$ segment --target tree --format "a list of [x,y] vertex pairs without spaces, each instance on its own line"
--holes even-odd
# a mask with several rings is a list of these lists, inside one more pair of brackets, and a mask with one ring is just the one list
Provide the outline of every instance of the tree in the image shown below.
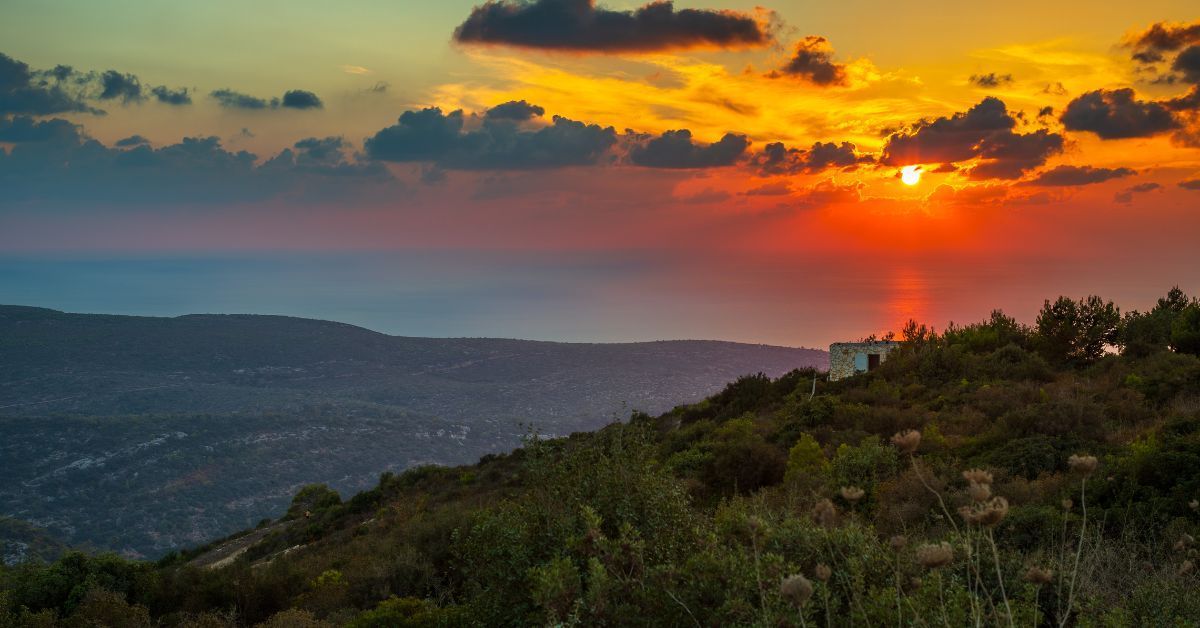
[[1077,301],[1061,295],[1053,304],[1047,300],[1037,318],[1037,343],[1044,356],[1051,362],[1076,366],[1089,364],[1097,360],[1103,355],[1106,345],[1116,344],[1121,320],[1119,311],[1111,301],[1106,302],[1099,297],[1093,295]]
[[1177,353],[1186,353],[1194,355],[1200,355],[1200,304],[1192,303],[1177,314],[1172,323],[1170,337],[1170,345]]

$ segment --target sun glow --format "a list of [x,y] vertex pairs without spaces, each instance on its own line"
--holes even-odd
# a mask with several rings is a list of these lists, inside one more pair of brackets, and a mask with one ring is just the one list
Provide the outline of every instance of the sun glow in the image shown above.
[[922,171],[920,166],[911,165],[901,168],[901,179],[904,184],[910,186],[915,186],[920,182]]

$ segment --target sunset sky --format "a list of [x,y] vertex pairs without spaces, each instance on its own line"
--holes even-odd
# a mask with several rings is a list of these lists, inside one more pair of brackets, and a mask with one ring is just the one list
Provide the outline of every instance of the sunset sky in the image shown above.
[[705,338],[811,346],[897,329],[910,317],[941,327],[983,319],[996,307],[1030,323],[1045,297],[1097,293],[1125,308],[1145,308],[1174,285],[1200,293],[1200,17],[1194,0],[1146,0],[1136,3],[1013,1],[1003,3],[854,1],[823,3],[533,1],[174,2],[6,0],[0,26],[0,302],[78,311],[162,315],[202,312],[274,313],[339,320],[394,334],[597,341]]

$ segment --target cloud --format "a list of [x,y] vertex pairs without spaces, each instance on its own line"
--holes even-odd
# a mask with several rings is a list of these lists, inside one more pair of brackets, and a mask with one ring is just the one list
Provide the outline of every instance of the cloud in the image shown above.
[[860,182],[854,182],[846,184],[839,184],[831,178],[817,183],[800,191],[792,197],[799,205],[817,207],[835,204],[857,203],[862,200],[862,190],[865,185]]
[[476,170],[502,170],[541,169],[595,164],[617,142],[615,129],[575,121],[555,115],[550,125],[528,130],[511,123],[486,123],[473,130],[466,129],[464,112],[458,110],[445,115],[440,108],[432,107],[417,111],[405,111],[395,125],[382,129],[364,142],[366,154],[372,159],[394,162],[428,162],[445,169]]
[[319,97],[312,92],[301,90],[288,90],[283,96],[279,105],[286,108],[303,109],[316,109],[323,108],[323,104]]
[[1160,102],[1138,100],[1130,87],[1114,90],[1099,90],[1088,92],[1072,100],[1061,115],[1060,120],[1067,130],[1092,132],[1106,140],[1153,136],[1179,127],[1179,123],[1169,109]]
[[165,86],[156,86],[151,89],[151,92],[160,103],[178,106],[193,104],[188,88],[171,89]]
[[118,140],[113,145],[117,147],[130,147],[142,145],[147,145],[150,143],[148,139],[140,135],[134,135]]
[[543,107],[529,104],[524,100],[518,101],[509,101],[493,107],[486,112],[485,117],[492,120],[502,120],[525,121],[529,120],[535,117],[540,117],[544,115],[545,111]]
[[1181,79],[1185,82],[1200,85],[1200,45],[1192,45],[1187,48],[1177,55],[1171,67],[1176,72],[1182,75]]
[[314,93],[303,90],[290,90],[285,93],[282,98],[273,98],[269,100],[252,96],[226,88],[211,91],[209,96],[216,100],[221,107],[231,109],[256,110],[277,109],[281,107],[297,109],[307,109],[322,108],[323,104],[319,97]]
[[1152,182],[1148,182],[1128,187],[1114,196],[1114,201],[1122,203],[1131,203],[1133,199],[1134,195],[1159,190],[1161,190],[1163,186],[1157,183]]
[[1061,165],[1040,173],[1033,179],[1023,182],[1022,185],[1047,187],[1079,186],[1099,183],[1110,180],[1135,175],[1136,171],[1126,167],[1112,168],[1102,168],[1087,166]]
[[209,96],[216,100],[221,107],[233,109],[261,110],[270,107],[271,103],[265,99],[255,97],[225,88],[211,91]]
[[594,0],[491,0],[475,8],[454,33],[454,39],[460,43],[503,45],[528,48],[597,53],[644,52],[698,48],[716,48],[721,49],[765,46],[772,38],[764,22],[753,15],[727,10],[675,9],[671,0],[652,2],[632,11],[619,11],[596,7]]
[[102,73],[99,80],[101,89],[98,99],[103,100],[111,100],[120,98],[123,103],[139,102],[144,99],[141,83],[137,77],[131,74],[118,72],[114,70],[109,70]]
[[790,194],[792,190],[789,184],[785,181],[777,181],[752,188],[742,193],[742,195],[749,196],[780,196]]
[[752,158],[751,162],[760,176],[806,174],[812,174],[831,168],[854,169],[858,164],[873,162],[873,157],[858,154],[854,144],[845,141],[840,144],[816,142],[807,150],[786,147],[782,142],[769,143]]
[[1198,179],[1185,180],[1178,183],[1178,187],[1185,189],[1192,190],[1200,190],[1200,178],[1196,178]]
[[687,169],[718,167],[733,165],[740,159],[749,145],[749,140],[743,135],[727,133],[718,141],[707,145],[695,144],[688,129],[666,131],[660,136],[648,138],[642,137],[635,140],[629,151],[629,161],[635,165],[654,168]]
[[55,119],[40,121],[29,116],[18,115],[16,116],[0,117],[0,142],[13,143],[60,141],[76,141],[80,134],[78,126],[65,120]]
[[792,56],[784,66],[767,75],[774,78],[785,76],[801,78],[813,84],[823,86],[845,85],[847,81],[845,66],[832,61],[833,50],[826,38],[819,36],[808,36],[798,42]]
[[1014,79],[1012,74],[998,74],[993,72],[988,74],[970,75],[969,82],[977,86],[985,88],[994,88],[1004,84],[1013,83]]
[[40,116],[71,112],[104,113],[85,103],[80,92],[70,89],[65,80],[74,72],[69,66],[59,66],[46,73],[47,79],[42,79],[25,64],[0,52],[0,114],[24,114]]
[[144,205],[200,206],[218,204],[263,202],[281,198],[294,202],[357,198],[377,192],[381,186],[389,186],[394,194],[396,183],[382,164],[350,161],[345,144],[338,138],[304,139],[259,165],[256,154],[225,149],[217,137],[188,137],[177,143],[155,149],[137,135],[108,146],[85,136],[77,125],[58,119],[36,122],[22,116],[0,122],[0,134],[15,144],[9,152],[0,151],[0,207],[36,204],[65,209],[103,206],[122,207]]
[[886,140],[881,159],[882,163],[895,166],[936,163],[944,164],[979,159],[979,163],[967,172],[970,179],[1014,179],[1045,163],[1047,158],[1062,151],[1065,138],[1044,128],[1025,134],[1013,132],[1018,120],[1007,111],[1004,101],[988,96],[968,111],[932,120],[923,120],[891,134]]
[[1187,45],[1200,42],[1200,21],[1190,24],[1161,22],[1153,24],[1147,29],[1128,38],[1125,45],[1131,49],[1131,55],[1134,60],[1148,64],[1160,62],[1165,59],[1165,53],[1177,51]]
[[959,188],[946,184],[941,184],[925,198],[925,202],[943,206],[967,206],[994,205],[1006,201],[1009,197],[1010,189],[1008,185],[996,184],[988,184],[970,185]]

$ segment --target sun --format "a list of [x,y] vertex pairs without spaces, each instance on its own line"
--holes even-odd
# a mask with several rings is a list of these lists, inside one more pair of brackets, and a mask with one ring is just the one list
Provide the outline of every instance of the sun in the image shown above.
[[921,166],[913,165],[901,167],[901,179],[904,184],[910,186],[915,186],[920,182],[922,171]]

